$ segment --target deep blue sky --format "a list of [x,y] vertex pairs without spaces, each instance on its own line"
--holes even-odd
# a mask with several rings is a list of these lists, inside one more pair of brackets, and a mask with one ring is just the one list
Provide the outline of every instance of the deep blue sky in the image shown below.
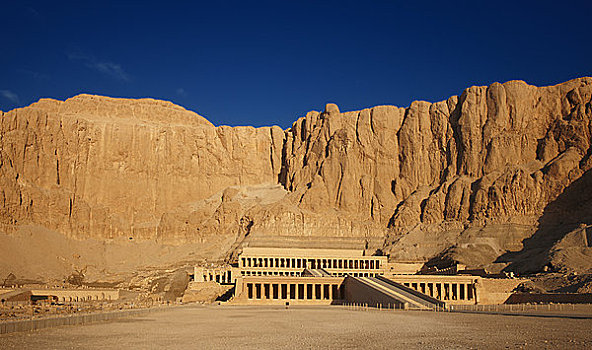
[[382,104],[407,106],[414,100],[438,101],[462,92],[465,87],[520,79],[536,85],[554,84],[577,77],[592,75],[592,1],[513,1],[425,2],[417,5],[415,1],[191,1],[139,2],[101,1],[51,2],[4,1],[1,6],[0,109],[5,111],[32,103],[42,97],[65,99],[82,92],[120,97],[152,97],[172,101],[204,116],[217,125],[279,125],[286,128],[298,117],[313,109],[321,110],[326,102],[336,102],[344,112]]

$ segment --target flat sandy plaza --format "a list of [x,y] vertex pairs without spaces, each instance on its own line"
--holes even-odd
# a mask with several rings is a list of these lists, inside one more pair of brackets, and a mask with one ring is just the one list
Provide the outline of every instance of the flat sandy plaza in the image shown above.
[[213,306],[208,307],[185,306],[151,314],[147,316],[84,326],[67,326],[28,332],[0,335],[0,349],[205,349],[220,348],[225,349],[320,348],[332,348],[455,349],[553,348],[568,349],[592,347],[592,319],[573,319],[569,318],[510,316],[419,311],[352,311],[339,306],[304,307],[238,306],[229,307]]

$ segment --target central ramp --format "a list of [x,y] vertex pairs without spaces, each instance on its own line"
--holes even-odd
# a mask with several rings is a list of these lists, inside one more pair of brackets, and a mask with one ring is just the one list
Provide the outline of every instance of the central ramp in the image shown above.
[[443,302],[400,284],[380,276],[372,277],[356,277],[348,276],[345,281],[346,285],[346,302],[361,303],[376,307],[380,305],[385,306],[390,305],[401,308],[406,307],[414,309],[428,309],[441,308],[447,305]]
[[302,275],[304,276],[317,277],[332,277],[332,276],[329,272],[324,269],[320,268],[322,269],[306,269],[304,270]]

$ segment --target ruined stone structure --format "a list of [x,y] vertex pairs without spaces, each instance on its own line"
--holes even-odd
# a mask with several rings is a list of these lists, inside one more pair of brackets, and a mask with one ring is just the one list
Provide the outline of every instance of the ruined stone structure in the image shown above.
[[28,302],[39,300],[50,300],[61,303],[71,303],[89,301],[111,301],[118,300],[120,295],[119,290],[113,289],[84,289],[52,288],[18,288],[20,289],[4,290],[0,290],[0,299],[7,302],[15,300],[19,301]]
[[68,302],[91,301],[99,301],[108,300],[110,301],[119,299],[119,290],[107,289],[31,289],[32,297],[46,297],[50,299],[53,299],[58,302],[68,303]]
[[213,281],[220,284],[231,284],[235,282],[235,270],[230,266],[223,266],[201,267],[196,266],[194,269],[194,282],[204,282]]

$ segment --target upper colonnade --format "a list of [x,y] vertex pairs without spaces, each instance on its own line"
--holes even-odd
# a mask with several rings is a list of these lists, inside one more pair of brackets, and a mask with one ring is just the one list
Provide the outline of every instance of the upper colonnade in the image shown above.
[[239,267],[244,275],[274,275],[299,276],[304,269],[324,269],[330,274],[336,276],[342,276],[346,274],[369,276],[383,273],[387,262],[387,256],[365,256],[363,250],[321,249],[275,248],[245,247],[239,258]]

